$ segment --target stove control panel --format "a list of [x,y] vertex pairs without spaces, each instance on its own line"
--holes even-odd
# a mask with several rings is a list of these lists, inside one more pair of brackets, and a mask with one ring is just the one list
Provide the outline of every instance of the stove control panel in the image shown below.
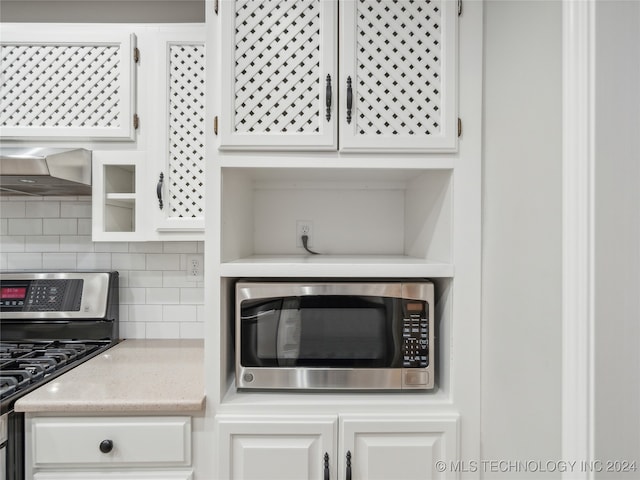
[[4,311],[44,312],[79,311],[81,306],[83,279],[48,279],[46,280],[3,281],[0,290],[0,308]]
[[110,306],[109,301],[117,303],[117,272],[72,272],[68,273],[58,272],[26,273],[2,272],[0,279],[0,320],[33,320],[79,318],[103,318]]

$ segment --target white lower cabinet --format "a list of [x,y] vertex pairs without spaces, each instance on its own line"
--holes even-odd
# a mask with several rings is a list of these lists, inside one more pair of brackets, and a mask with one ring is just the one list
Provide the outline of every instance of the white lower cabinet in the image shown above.
[[286,416],[254,416],[220,415],[216,417],[218,468],[218,480],[302,480],[329,479],[362,480],[422,480],[452,478],[439,471],[437,461],[452,462],[458,457],[458,415],[342,415]]
[[47,472],[34,474],[33,480],[191,480],[194,478],[191,472],[128,472],[107,472],[65,471],[56,473]]
[[27,419],[27,467],[32,470],[34,480],[60,480],[64,479],[107,480],[187,480],[192,479],[191,460],[191,417],[75,417],[33,417]]

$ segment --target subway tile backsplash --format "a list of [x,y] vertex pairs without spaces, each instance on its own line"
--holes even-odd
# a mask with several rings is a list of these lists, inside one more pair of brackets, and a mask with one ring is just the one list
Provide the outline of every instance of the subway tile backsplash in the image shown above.
[[204,242],[91,242],[91,199],[87,197],[3,197],[0,201],[0,270],[40,269],[45,270],[89,270],[93,269],[116,270],[120,272],[120,330],[122,338],[204,338],[204,283],[188,281],[186,274],[186,258],[188,254],[204,252]]

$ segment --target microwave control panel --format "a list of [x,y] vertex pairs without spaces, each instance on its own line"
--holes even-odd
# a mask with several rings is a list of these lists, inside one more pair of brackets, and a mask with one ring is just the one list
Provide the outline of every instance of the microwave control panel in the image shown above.
[[409,300],[404,302],[403,335],[403,367],[408,368],[424,368],[429,366],[429,358],[429,322],[426,302]]

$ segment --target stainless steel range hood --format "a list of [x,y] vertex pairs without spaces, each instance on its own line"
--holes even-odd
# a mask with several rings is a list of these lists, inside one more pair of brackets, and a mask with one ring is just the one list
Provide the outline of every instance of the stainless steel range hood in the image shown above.
[[19,195],[46,196],[77,195],[91,195],[91,151],[84,149],[40,148],[2,148],[0,152],[0,196]]

